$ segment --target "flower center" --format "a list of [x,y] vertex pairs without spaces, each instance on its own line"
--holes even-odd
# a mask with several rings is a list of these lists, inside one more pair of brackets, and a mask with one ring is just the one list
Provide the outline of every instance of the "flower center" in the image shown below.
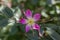
[[28,19],[28,24],[31,25],[35,22],[34,21],[33,19]]

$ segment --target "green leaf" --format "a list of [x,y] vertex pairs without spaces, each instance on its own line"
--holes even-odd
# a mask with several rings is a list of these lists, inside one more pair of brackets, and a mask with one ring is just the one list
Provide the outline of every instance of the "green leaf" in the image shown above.
[[5,15],[9,18],[13,17],[13,12],[10,8],[6,7],[2,10],[2,14],[3,12],[4,14]]
[[3,27],[7,25],[8,23],[8,19],[2,19],[4,20],[0,20],[0,27]]
[[8,33],[11,35],[12,35],[16,34],[18,30],[15,24],[11,29],[12,30]]

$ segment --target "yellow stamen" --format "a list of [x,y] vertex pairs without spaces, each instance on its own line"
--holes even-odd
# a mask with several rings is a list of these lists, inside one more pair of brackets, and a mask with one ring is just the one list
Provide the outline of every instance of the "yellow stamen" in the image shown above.
[[27,23],[30,25],[32,25],[34,23],[34,19],[31,18],[30,20],[29,18]]

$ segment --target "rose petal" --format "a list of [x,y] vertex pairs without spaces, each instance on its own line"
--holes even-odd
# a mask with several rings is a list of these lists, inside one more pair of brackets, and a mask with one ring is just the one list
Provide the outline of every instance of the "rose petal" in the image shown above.
[[36,20],[34,21],[38,21],[41,17],[42,16],[38,13],[37,13],[32,17]]
[[30,29],[32,27],[30,25],[26,25],[26,28],[25,29],[27,33]]
[[31,18],[32,16],[32,12],[28,9],[27,11],[26,9],[25,15],[27,18]]
[[25,24],[27,23],[27,20],[24,18],[23,18],[19,20],[20,23]]
[[39,25],[35,23],[35,24],[32,25],[33,29],[38,30],[40,30],[40,26]]

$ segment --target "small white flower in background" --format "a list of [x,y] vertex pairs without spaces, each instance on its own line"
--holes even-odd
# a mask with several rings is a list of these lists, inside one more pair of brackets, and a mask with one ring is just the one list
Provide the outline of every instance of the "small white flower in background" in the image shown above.
[[56,6],[56,10],[57,14],[60,14],[60,10],[59,6]]
[[50,17],[48,16],[50,15],[46,14],[45,10],[42,10],[41,15],[46,18]]
[[20,9],[18,8],[17,12],[15,14],[14,12],[14,17],[16,20],[18,22],[21,16],[21,14],[22,14]]

